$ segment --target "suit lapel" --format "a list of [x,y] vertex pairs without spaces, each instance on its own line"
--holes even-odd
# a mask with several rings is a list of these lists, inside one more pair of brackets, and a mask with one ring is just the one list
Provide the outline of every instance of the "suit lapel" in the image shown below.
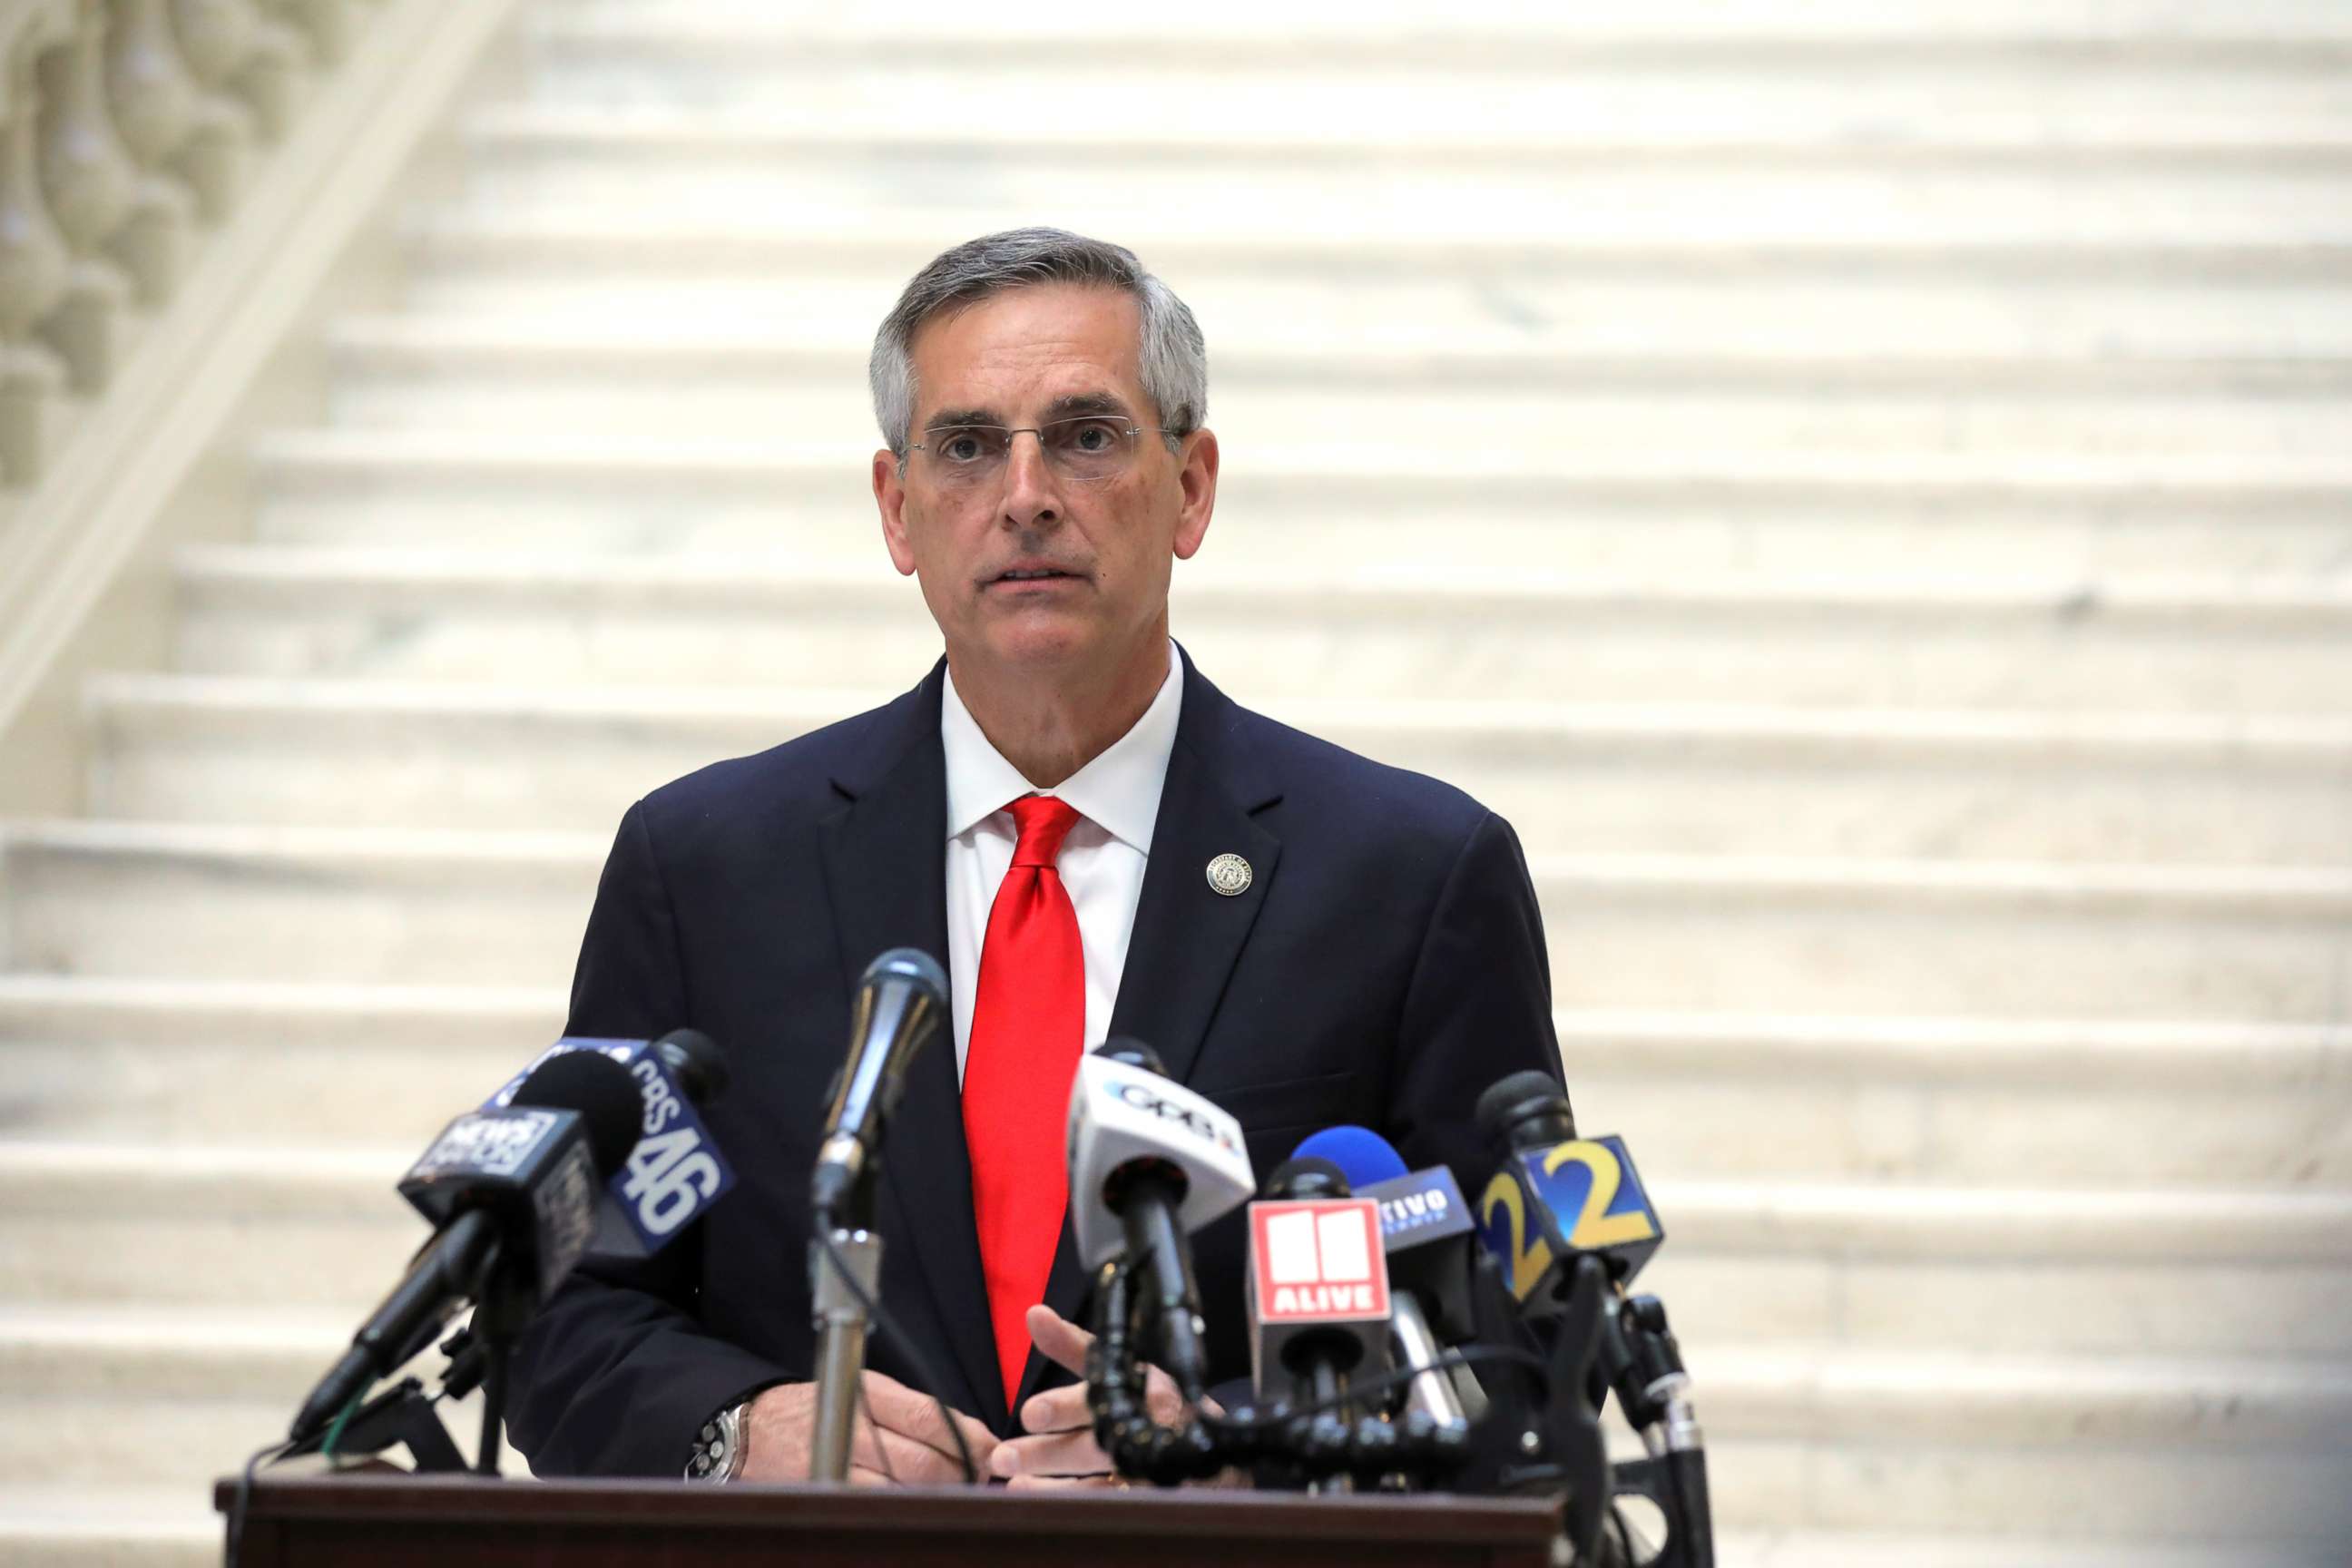
[[[945,763],[939,732],[944,662],[905,700],[906,721],[883,736],[869,757],[835,780],[848,804],[826,823],[823,837],[825,878],[847,994],[852,996],[870,960],[891,946],[913,945],[947,962],[945,888]],[[884,1231],[893,1253],[911,1259],[926,1281],[953,1352],[954,1366],[940,1370],[964,1381],[971,1408],[987,1416],[1003,1409],[976,1235],[953,1039],[937,1038],[916,1058],[884,1152],[883,1199],[897,1208]]]
[[[1238,708],[1195,670],[1187,657],[1182,703],[1109,1034],[1137,1037],[1158,1052],[1171,1079],[1186,1082],[1273,879],[1282,844],[1255,816],[1281,795],[1237,736]],[[1078,1265],[1066,1222],[1047,1283],[1045,1303],[1064,1317],[1075,1318],[1089,1281]],[[1251,880],[1240,894],[1225,896],[1211,885],[1206,868],[1217,857],[1230,854],[1247,861]],[[1018,1399],[1025,1399],[1040,1384],[1045,1364],[1033,1351]]]

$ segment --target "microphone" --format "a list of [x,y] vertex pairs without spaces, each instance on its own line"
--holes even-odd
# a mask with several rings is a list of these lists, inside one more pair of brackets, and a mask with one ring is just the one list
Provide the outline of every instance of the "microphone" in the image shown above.
[[1352,1373],[1386,1372],[1391,1297],[1376,1205],[1370,1199],[1351,1196],[1344,1175],[1331,1162],[1313,1157],[1285,1162],[1267,1181],[1265,1198],[1251,1204],[1248,1267],[1254,1389],[1259,1401],[1288,1392],[1301,1405],[1321,1405],[1339,1395]]
[[1189,1403],[1198,1405],[1207,1391],[1204,1327],[1188,1236],[1250,1198],[1255,1184],[1239,1122],[1211,1101],[1167,1078],[1156,1054],[1138,1041],[1122,1037],[1081,1058],[1071,1089],[1066,1143],[1072,1226],[1080,1261],[1093,1270],[1124,1254],[1139,1280],[1133,1298],[1157,1326],[1157,1363],[1167,1372]]
[[1514,1296],[1531,1310],[1539,1308],[1558,1295],[1576,1255],[1591,1255],[1601,1260],[1618,1288],[1633,1279],[1664,1237],[1622,1139],[1613,1136],[1580,1138],[1568,1099],[1558,1083],[1541,1071],[1528,1070],[1501,1079],[1480,1096],[1475,1113],[1480,1135],[1505,1158],[1478,1202],[1482,1238],[1506,1271]]
[[1506,1161],[1481,1197],[1482,1238],[1510,1275],[1513,1293],[1527,1309],[1587,1322],[1600,1373],[1617,1394],[1622,1415],[1642,1438],[1649,1458],[1616,1466],[1619,1491],[1641,1491],[1664,1510],[1670,1527],[1668,1549],[1680,1563],[1711,1564],[1713,1527],[1703,1440],[1690,1400],[1691,1384],[1662,1305],[1654,1296],[1628,1297],[1625,1288],[1661,1244],[1664,1235],[1621,1137],[1580,1138],[1565,1092],[1548,1075],[1533,1070],[1512,1075],[1490,1087],[1476,1102],[1475,1121],[1486,1142],[1503,1152]]
[[938,961],[914,948],[897,948],[882,953],[866,968],[853,1005],[850,1053],[835,1083],[811,1185],[811,1206],[821,1230],[845,1220],[855,1226],[863,1224],[886,1125],[905,1090],[907,1069],[917,1053],[936,1035],[948,1016],[947,978]]
[[1451,1172],[1442,1165],[1409,1173],[1402,1157],[1383,1136],[1361,1126],[1342,1125],[1316,1133],[1298,1144],[1293,1158],[1326,1158],[1339,1169],[1352,1192],[1377,1204],[1391,1294],[1390,1348],[1402,1368],[1418,1373],[1408,1384],[1407,1409],[1440,1426],[1466,1428],[1470,1416],[1454,1380],[1436,1367],[1445,1343],[1467,1343],[1475,1334],[1469,1292],[1475,1222]]
[[626,1069],[642,1097],[643,1113],[636,1138],[623,1168],[612,1173],[596,1212],[596,1230],[587,1256],[625,1261],[643,1260],[662,1249],[734,1185],[735,1176],[697,1110],[722,1097],[731,1080],[723,1054],[708,1035],[681,1027],[651,1041],[567,1037],[552,1044],[532,1065],[485,1101],[486,1109],[510,1103],[525,1080],[562,1056],[583,1051],[604,1057]]
[[310,1393],[294,1420],[289,1436],[298,1442],[321,1428],[367,1387],[416,1353],[467,1301],[481,1300],[493,1275],[544,1301],[587,1247],[595,1229],[596,1186],[622,1166],[636,1140],[641,1101],[637,1084],[627,1070],[593,1052],[570,1052],[549,1058],[523,1080],[506,1105],[476,1110],[453,1120],[402,1179],[398,1189],[436,1228],[401,1281],[355,1333],[352,1347]]

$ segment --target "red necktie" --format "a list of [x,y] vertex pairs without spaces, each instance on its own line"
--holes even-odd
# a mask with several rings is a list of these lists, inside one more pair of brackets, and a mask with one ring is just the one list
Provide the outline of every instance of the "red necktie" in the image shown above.
[[1025,1325],[1025,1309],[1042,1300],[1067,1205],[1063,1142],[1069,1089],[1082,1049],[1085,1017],[1084,959],[1075,908],[1055,868],[1059,848],[1079,815],[1063,800],[1031,795],[1010,804],[1019,835],[1012,861],[991,908],[980,966],[961,1098],[979,1241],[1007,1405],[1017,1394],[1031,1342]]

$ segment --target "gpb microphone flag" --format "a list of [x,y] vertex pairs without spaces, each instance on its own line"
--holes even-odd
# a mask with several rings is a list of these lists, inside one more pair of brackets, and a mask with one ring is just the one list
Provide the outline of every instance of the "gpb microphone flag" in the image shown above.
[[667,1245],[735,1185],[735,1175],[696,1110],[697,1101],[714,1097],[724,1085],[724,1067],[716,1047],[694,1030],[678,1030],[653,1041],[569,1037],[560,1039],[485,1102],[486,1109],[506,1106],[526,1078],[551,1058],[575,1052],[593,1052],[619,1064],[636,1082],[644,1107],[638,1141],[607,1184],[589,1252],[599,1256],[633,1259],[651,1256]]
[[1239,1121],[1209,1100],[1138,1062],[1121,1059],[1116,1050],[1128,1042],[1115,1041],[1080,1058],[1073,1081],[1066,1121],[1066,1150],[1072,1199],[1069,1216],[1080,1261],[1092,1270],[1125,1251],[1129,1239],[1121,1215],[1106,1201],[1105,1187],[1114,1174],[1142,1162],[1159,1162],[1180,1173],[1177,1226],[1189,1236],[1251,1197],[1256,1186]]

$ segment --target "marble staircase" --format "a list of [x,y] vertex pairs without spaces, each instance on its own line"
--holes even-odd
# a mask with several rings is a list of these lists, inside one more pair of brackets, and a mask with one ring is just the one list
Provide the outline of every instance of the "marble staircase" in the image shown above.
[[241,525],[170,553],[171,658],[84,682],[81,811],[0,825],[0,1562],[191,1564],[218,1556],[204,1487],[270,1436],[420,1234],[391,1190],[415,1147],[551,1034],[600,858],[627,802],[679,771],[807,730],[910,684],[938,647],[912,587],[887,572],[866,495],[863,348],[903,278],[944,245],[994,227],[1055,221],[1133,245],[1201,315],[1226,475],[1207,549],[1177,574],[1176,635],[1228,691],[1295,724],[1462,784],[1515,821],[1545,905],[1566,1069],[1585,1124],[1628,1137],[1671,1235],[1654,1268],[1698,1384],[1727,1565],[2341,1564],[2352,1527],[2352,12],[2326,0],[1934,0],[1305,7],[989,15],[919,2],[875,19],[781,0],[537,0],[456,129],[455,173],[419,171],[396,208],[400,287],[324,324],[318,405],[240,445]]

